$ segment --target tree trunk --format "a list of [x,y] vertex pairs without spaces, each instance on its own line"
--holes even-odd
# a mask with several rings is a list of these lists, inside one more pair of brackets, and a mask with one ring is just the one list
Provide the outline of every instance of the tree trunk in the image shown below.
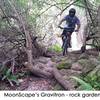
[[97,18],[98,26],[98,34],[100,34],[100,7],[99,5],[98,12]]

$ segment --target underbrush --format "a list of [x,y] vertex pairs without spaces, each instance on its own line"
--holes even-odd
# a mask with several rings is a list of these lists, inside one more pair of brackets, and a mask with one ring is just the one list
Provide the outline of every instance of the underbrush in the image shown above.
[[61,45],[60,44],[56,44],[54,45],[53,45],[50,47],[49,48],[50,51],[61,52],[62,50]]

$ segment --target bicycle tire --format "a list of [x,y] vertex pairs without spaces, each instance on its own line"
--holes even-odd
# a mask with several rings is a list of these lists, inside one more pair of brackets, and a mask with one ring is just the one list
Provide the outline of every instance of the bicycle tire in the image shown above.
[[68,48],[67,44],[68,46],[67,41],[68,40],[64,41],[63,48],[62,47],[63,51],[63,57],[66,53],[67,55],[68,50],[67,52]]

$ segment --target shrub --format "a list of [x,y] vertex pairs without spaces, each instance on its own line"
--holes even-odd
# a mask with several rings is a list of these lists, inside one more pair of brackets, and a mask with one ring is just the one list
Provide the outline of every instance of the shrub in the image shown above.
[[50,51],[61,52],[62,50],[61,46],[58,44],[56,44],[52,46],[49,48]]

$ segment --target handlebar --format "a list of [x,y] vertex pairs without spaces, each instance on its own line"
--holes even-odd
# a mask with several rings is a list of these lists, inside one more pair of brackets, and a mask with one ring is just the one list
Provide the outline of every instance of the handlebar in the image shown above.
[[73,29],[71,28],[59,26],[58,27],[58,28],[63,29]]
[[73,29],[75,28],[66,27],[58,26],[58,28],[62,29],[66,29],[71,30],[69,29]]
[[58,28],[63,29],[64,29],[64,27],[58,26]]
[[[66,27],[58,26],[58,28],[62,29],[71,30],[75,28],[71,28],[69,27],[70,28]],[[78,30],[74,30],[74,32],[78,32]]]

